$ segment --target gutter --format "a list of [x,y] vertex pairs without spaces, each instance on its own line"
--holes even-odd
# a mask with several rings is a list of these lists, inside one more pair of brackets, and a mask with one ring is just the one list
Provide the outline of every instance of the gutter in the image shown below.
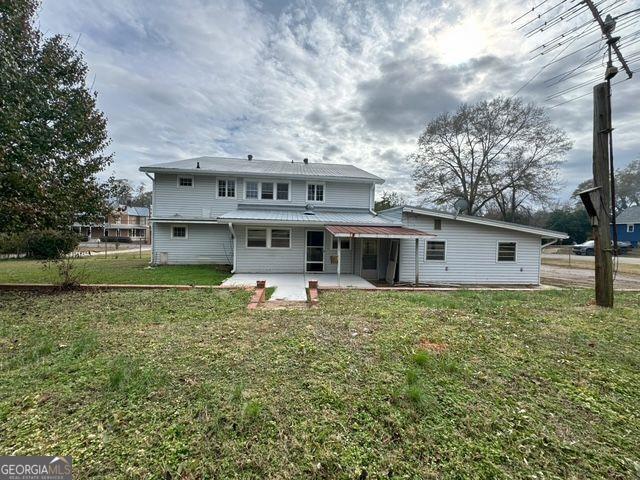
[[230,221],[228,225],[231,235],[233,239],[233,259],[232,264],[233,262],[231,273],[235,273],[236,269],[236,257],[237,247],[236,249],[237,243],[237,237],[234,230],[233,225]]

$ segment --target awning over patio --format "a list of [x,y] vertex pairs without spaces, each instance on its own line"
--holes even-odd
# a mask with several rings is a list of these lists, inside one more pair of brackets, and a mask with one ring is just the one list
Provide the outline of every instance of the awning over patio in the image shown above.
[[390,226],[356,226],[330,225],[324,228],[335,237],[342,238],[377,238],[400,239],[418,239],[424,237],[435,237],[435,235],[411,228]]

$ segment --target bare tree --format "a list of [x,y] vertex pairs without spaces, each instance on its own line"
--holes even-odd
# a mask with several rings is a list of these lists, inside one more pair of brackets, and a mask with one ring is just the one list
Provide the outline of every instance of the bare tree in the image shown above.
[[521,100],[499,97],[493,100],[461,105],[455,113],[443,113],[429,123],[418,141],[418,149],[410,158],[414,164],[413,178],[416,183],[416,190],[427,200],[439,205],[450,205],[458,198],[462,198],[468,202],[468,213],[472,215],[478,214],[491,204],[497,206],[505,220],[515,217],[516,211],[526,205],[533,205],[544,201],[557,190],[557,168],[571,145],[564,131],[553,126],[543,109],[532,104],[525,104]]

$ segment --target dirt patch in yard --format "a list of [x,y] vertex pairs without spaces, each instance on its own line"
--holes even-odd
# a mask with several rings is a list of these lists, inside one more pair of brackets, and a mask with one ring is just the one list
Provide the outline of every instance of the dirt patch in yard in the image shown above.
[[435,343],[423,338],[420,341],[420,346],[422,349],[436,353],[440,353],[448,349],[448,345],[441,343]]
[[[541,283],[549,285],[553,285],[565,287],[593,287],[594,281],[594,274],[593,270],[582,268],[572,268],[548,265],[542,265],[541,274]],[[640,290],[640,275],[617,273],[614,283],[615,288],[621,290],[628,290],[635,289]]]

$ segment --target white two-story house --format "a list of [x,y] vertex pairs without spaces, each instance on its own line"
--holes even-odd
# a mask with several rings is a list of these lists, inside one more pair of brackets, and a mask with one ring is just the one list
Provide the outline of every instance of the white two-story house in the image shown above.
[[249,155],[246,159],[203,157],[141,167],[153,180],[153,232],[152,263],[157,264],[230,264],[234,273],[300,273],[309,272],[352,273],[373,281],[452,284],[539,284],[541,239],[567,238],[562,233],[468,216],[454,215],[412,207],[400,207],[376,214],[373,210],[376,186],[385,180],[352,165],[258,160]]

